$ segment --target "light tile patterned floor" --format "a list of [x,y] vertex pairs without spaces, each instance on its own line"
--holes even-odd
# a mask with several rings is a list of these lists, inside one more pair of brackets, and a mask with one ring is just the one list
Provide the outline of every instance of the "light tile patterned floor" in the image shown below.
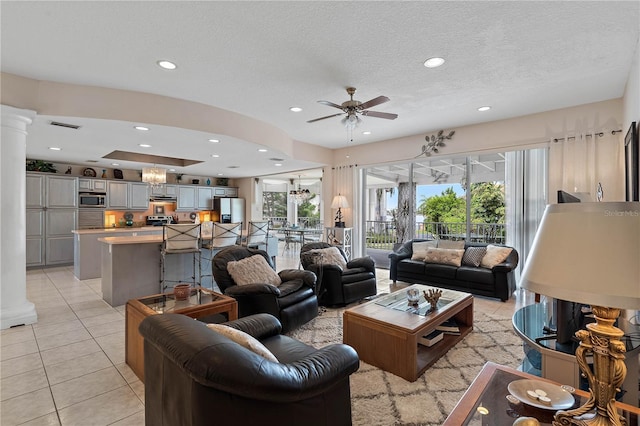
[[[102,300],[100,279],[78,281],[73,274],[73,267],[59,267],[27,271],[27,298],[36,305],[38,320],[36,324],[5,330],[0,333],[0,422],[3,426],[18,425],[144,425],[144,386],[125,363],[124,306],[112,307]],[[506,303],[490,299],[476,298],[475,309],[484,312],[500,312],[509,316],[522,304],[520,296]],[[298,267],[298,254],[296,250],[280,251],[276,266],[278,270]],[[387,270],[377,270],[379,292],[389,292],[390,284]]]

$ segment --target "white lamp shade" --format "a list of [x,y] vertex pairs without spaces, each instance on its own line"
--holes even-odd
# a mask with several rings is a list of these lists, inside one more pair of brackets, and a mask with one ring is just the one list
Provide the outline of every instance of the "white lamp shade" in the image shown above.
[[340,195],[336,196],[335,196],[332,202],[331,208],[337,209],[338,208],[348,208],[349,204],[345,196]]
[[524,268],[520,283],[522,288],[558,299],[599,306],[626,309],[640,309],[640,202],[609,202],[605,203],[576,203],[547,205]]

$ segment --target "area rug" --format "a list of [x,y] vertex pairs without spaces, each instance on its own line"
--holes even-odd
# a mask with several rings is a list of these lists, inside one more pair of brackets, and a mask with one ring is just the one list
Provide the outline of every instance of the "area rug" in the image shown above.
[[[351,393],[353,424],[370,426],[413,425],[441,425],[483,366],[488,361],[517,368],[523,357],[522,342],[513,332],[511,318],[496,315],[474,312],[474,330],[431,367],[415,382],[410,382],[361,361],[359,370],[351,376]],[[318,348],[334,343],[342,343],[342,314],[345,309],[328,309],[316,318],[289,335]]]

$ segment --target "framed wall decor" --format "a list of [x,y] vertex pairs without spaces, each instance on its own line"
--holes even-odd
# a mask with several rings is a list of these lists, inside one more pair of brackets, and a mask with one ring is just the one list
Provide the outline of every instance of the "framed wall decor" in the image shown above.
[[636,126],[636,122],[632,122],[624,140],[625,152],[625,168],[626,190],[626,201],[640,201],[640,151],[638,135],[638,129]]
[[161,205],[155,205],[154,208],[154,214],[157,215],[164,215],[165,213],[165,206]]

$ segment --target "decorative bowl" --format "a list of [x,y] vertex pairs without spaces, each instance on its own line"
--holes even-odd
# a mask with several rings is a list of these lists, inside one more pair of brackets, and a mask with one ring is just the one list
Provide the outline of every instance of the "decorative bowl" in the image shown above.
[[187,299],[190,295],[191,286],[188,284],[178,284],[174,286],[174,296],[176,300],[181,300],[179,301],[187,300]]

